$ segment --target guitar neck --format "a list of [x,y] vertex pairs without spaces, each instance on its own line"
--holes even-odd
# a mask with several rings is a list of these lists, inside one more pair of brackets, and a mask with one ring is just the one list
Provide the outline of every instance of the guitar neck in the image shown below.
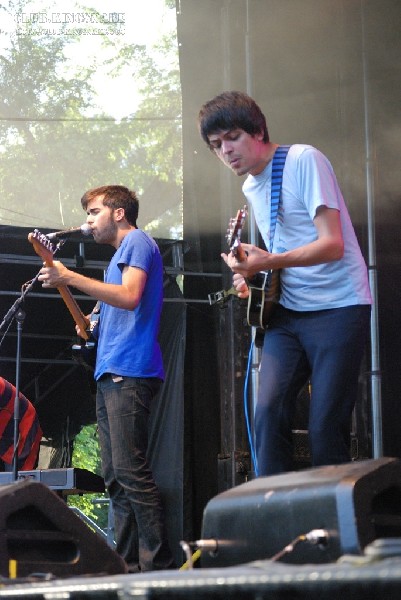
[[233,252],[234,255],[239,262],[243,262],[246,258],[246,254],[242,247],[240,241]]
[[57,288],[57,289],[65,303],[76,324],[80,328],[81,336],[87,341],[89,337],[87,331],[86,331],[89,325],[89,320],[84,316],[75,300],[72,295],[71,292],[67,286],[61,286]]
[[[81,336],[86,340],[90,339],[87,332],[90,322],[83,314],[67,286],[61,286],[57,288],[60,294],[80,331]],[[28,234],[28,240],[33,246],[36,252],[42,259],[46,267],[54,267],[53,258],[54,249],[50,240],[40,233],[40,231],[35,229],[35,231]]]

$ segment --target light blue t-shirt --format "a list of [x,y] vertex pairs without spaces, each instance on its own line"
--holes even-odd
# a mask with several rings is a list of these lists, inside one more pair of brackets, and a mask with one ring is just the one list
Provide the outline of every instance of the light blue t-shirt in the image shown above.
[[105,303],[101,304],[98,334],[98,343],[95,376],[96,381],[104,373],[113,373],[123,376],[147,378],[151,377],[164,378],[164,374],[161,351],[158,341],[159,323],[163,300],[163,272],[162,259],[156,242],[143,231],[136,229],[127,234],[112,258],[108,267],[105,279],[107,283],[122,284],[122,271],[125,265],[139,268],[146,272],[147,280],[142,297],[138,305],[133,311],[114,307]]
[[[273,252],[280,253],[305,245],[316,240],[318,236],[313,222],[319,205],[339,210],[344,241],[344,256],[340,260],[307,267],[289,267],[281,270],[281,289],[280,304],[289,309],[300,311],[320,310],[362,304],[372,304],[366,265],[359,246],[351,220],[330,162],[320,151],[308,145],[294,144],[289,149],[283,173],[281,201],[273,243]],[[249,175],[243,184],[243,192],[248,202],[252,206],[258,227],[267,248],[270,249],[270,201],[272,161],[258,176]]]

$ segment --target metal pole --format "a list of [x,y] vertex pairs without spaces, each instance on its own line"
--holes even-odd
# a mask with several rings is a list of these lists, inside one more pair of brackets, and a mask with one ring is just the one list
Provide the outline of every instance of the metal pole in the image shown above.
[[364,0],[361,1],[362,51],[364,110],[365,155],[368,233],[368,270],[370,287],[373,300],[370,331],[371,335],[371,399],[372,421],[372,450],[373,458],[383,457],[381,395],[381,379],[379,345],[378,306],[376,254],[375,225],[375,204],[373,171],[374,159],[372,151],[369,106],[368,63],[366,53],[366,41]]

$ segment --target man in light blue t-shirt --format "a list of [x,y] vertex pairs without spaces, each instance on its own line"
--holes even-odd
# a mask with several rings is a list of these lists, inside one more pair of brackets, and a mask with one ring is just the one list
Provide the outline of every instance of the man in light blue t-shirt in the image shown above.
[[39,277],[44,287],[72,286],[98,300],[100,315],[94,333],[98,340],[95,373],[97,384],[96,408],[103,474],[114,512],[116,550],[126,561],[129,572],[137,572],[173,568],[173,560],[167,540],[160,496],[147,460],[149,410],[152,401],[160,387],[164,374],[161,352],[158,342],[159,323],[163,299],[163,270],[161,256],[157,245],[151,237],[137,228],[138,202],[135,192],[117,184],[89,190],[81,199],[95,242],[102,244],[109,244],[116,249],[110,262],[104,281],[95,280],[69,270],[56,260],[53,267],[44,267]]
[[256,471],[258,475],[276,474],[293,469],[292,428],[298,394],[309,380],[311,392],[308,431],[313,466],[345,463],[350,460],[350,420],[357,395],[359,371],[369,328],[371,300],[366,267],[347,209],[330,162],[321,152],[309,145],[297,144],[290,146],[285,161],[277,220],[272,222],[270,213],[273,158],[279,145],[270,142],[265,117],[253,99],[241,92],[224,92],[203,105],[199,114],[199,127],[202,138],[217,157],[238,176],[247,175],[242,190],[255,215],[255,219],[267,250],[248,244],[243,244],[222,258],[234,273],[234,286],[242,298],[252,297],[255,276],[261,272],[280,273],[280,297],[265,333],[260,367],[258,397],[255,411]]

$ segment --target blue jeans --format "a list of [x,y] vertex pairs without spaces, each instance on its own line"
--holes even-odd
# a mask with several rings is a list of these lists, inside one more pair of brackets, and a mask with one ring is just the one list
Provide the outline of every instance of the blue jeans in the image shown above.
[[255,435],[258,475],[271,475],[294,469],[293,460],[292,431],[297,396],[304,385],[310,380],[311,391],[308,432],[311,456],[313,466],[339,464],[350,461],[350,433],[351,417],[357,396],[359,372],[368,332],[370,315],[370,305],[360,305],[342,308],[307,312],[291,311],[278,306],[273,316],[271,324],[265,335],[260,368],[259,389],[255,415]]
[[160,387],[160,380],[151,378],[145,379],[125,377],[120,381],[113,381],[111,374],[107,374],[98,381],[97,388],[96,406],[103,475],[113,507],[116,545],[116,550],[127,562],[130,572],[166,569],[174,566],[167,539],[160,495],[147,460],[148,432],[148,424],[151,401]]

